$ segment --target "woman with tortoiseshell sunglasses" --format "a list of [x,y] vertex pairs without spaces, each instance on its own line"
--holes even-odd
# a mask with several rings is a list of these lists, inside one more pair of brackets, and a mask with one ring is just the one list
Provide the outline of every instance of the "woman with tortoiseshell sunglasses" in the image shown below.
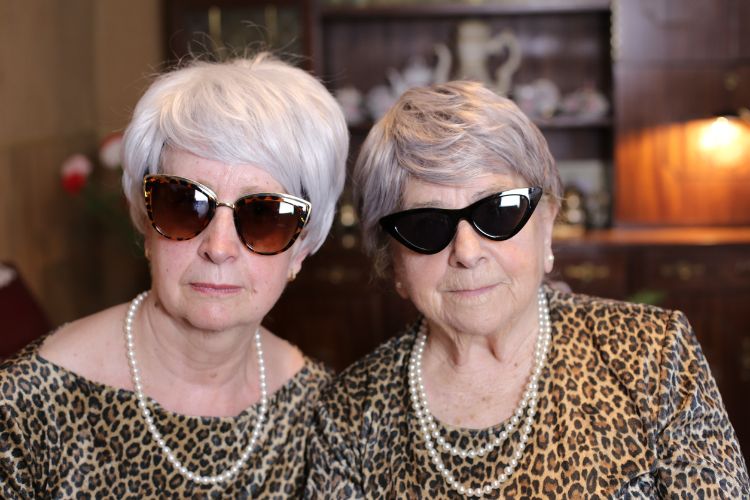
[[321,83],[303,71],[264,53],[221,63],[195,62],[159,77],[139,101],[124,138],[123,184],[135,226],[143,233],[152,276],[152,287],[134,300],[71,323],[29,347],[0,368],[0,495],[4,498],[79,497],[114,498],[197,497],[204,498],[299,497],[306,476],[305,449],[311,427],[311,406],[331,372],[260,325],[287,285],[299,271],[305,258],[321,246],[330,228],[344,180],[349,134],[340,108]]

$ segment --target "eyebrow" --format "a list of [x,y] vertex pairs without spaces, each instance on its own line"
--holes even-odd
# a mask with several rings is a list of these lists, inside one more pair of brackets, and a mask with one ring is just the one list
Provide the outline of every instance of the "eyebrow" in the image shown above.
[[[467,206],[479,200],[489,196],[516,188],[508,186],[495,186],[475,193]],[[408,210],[420,208],[445,208],[441,199],[434,199],[416,203],[407,207],[403,207],[403,209]]]

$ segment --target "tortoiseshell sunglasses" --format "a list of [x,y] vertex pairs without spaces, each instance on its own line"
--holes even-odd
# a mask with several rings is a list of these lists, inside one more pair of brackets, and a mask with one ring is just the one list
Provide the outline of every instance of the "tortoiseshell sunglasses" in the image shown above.
[[245,195],[233,203],[219,202],[213,190],[195,181],[176,176],[157,174],[145,176],[143,182],[145,201],[148,216],[154,229],[167,238],[175,240],[188,240],[200,234],[210,223],[218,207],[224,206],[233,210],[235,228],[240,239],[250,251],[263,255],[273,255],[283,252],[292,246],[309,219],[311,205],[308,201],[288,194],[272,193],[260,193]]

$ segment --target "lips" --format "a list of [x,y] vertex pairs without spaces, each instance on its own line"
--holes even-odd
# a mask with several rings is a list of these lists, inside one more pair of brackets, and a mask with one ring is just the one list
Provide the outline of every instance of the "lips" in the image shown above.
[[220,295],[226,295],[239,292],[243,287],[229,284],[222,284],[198,282],[195,282],[190,284],[191,288],[196,291],[207,294]]

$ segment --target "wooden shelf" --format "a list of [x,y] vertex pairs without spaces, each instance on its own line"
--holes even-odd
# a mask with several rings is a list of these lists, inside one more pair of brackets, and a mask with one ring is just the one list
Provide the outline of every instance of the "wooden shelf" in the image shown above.
[[735,227],[661,227],[617,228],[586,231],[583,235],[567,238],[557,238],[554,242],[555,246],[570,246],[596,244],[619,246],[693,245],[697,246],[716,245],[750,244],[750,227],[742,226]]
[[442,4],[380,5],[333,5],[321,7],[321,13],[322,20],[355,19],[361,19],[366,20],[378,18],[431,18],[465,16],[505,15],[562,14],[587,13],[596,12],[609,13],[611,6],[610,0],[581,0],[573,2],[562,0],[528,0],[524,1],[513,0],[495,3],[473,4],[448,3]]
[[607,117],[592,119],[584,119],[571,116],[559,116],[544,120],[534,120],[535,124],[542,130],[549,129],[584,129],[599,128],[604,129],[612,127],[613,122],[611,117]]

